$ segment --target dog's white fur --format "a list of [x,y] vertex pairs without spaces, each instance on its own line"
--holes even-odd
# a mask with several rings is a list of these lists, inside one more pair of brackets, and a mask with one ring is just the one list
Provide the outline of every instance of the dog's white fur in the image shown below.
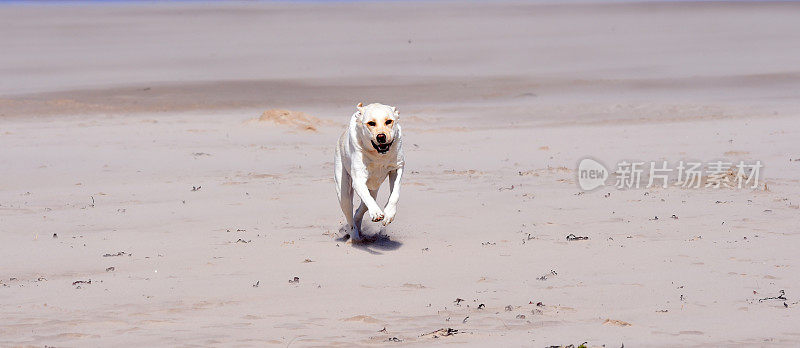
[[[382,220],[384,226],[392,222],[396,214],[399,197],[400,184],[404,166],[401,129],[398,123],[399,115],[397,108],[391,106],[375,103],[364,106],[359,102],[356,112],[352,115],[347,129],[339,138],[335,153],[335,179],[336,189],[341,208],[345,216],[349,233],[354,242],[361,240],[361,220],[367,210],[372,221],[377,222]],[[375,200],[380,186],[388,176],[391,194],[383,211]],[[359,196],[361,203],[353,214],[353,191]],[[387,144],[391,144],[388,149],[377,140],[380,133],[385,135]]]

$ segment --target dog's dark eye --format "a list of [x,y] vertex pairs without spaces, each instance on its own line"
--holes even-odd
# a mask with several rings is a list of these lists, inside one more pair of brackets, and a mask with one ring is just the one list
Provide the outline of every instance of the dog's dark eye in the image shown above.
[[392,122],[392,120],[386,120],[385,125],[390,125]]
[[372,121],[369,121],[367,124],[370,126],[376,126],[376,122]]

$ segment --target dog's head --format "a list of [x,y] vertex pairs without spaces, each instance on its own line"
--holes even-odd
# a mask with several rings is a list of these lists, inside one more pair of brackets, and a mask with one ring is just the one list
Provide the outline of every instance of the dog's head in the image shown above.
[[[399,119],[399,113],[396,107],[375,103],[364,106],[361,102],[357,106],[357,119],[360,139],[364,145],[373,147],[380,155],[389,152],[395,140],[398,130],[397,122]],[[367,145],[368,141],[372,145]]]

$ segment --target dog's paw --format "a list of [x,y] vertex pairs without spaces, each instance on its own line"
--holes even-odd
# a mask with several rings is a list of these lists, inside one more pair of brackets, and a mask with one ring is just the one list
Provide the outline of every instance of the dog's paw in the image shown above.
[[369,213],[371,220],[371,221],[376,222],[380,221],[384,219],[384,214],[382,211],[378,210],[374,211],[370,210]]
[[385,207],[384,214],[383,225],[386,226],[392,222],[395,216],[396,212],[396,208],[391,207],[387,207],[386,209]]

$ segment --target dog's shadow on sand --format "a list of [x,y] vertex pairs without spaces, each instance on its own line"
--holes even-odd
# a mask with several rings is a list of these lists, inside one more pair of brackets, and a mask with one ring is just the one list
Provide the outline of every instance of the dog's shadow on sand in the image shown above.
[[[390,236],[385,233],[382,227],[377,233],[371,234],[366,234],[362,232],[362,239],[357,242],[351,242],[352,246],[357,249],[365,251],[371,254],[378,255],[384,254],[382,251],[389,251],[396,250],[404,244],[400,241],[392,240]],[[343,229],[339,229],[343,236],[335,239],[338,242],[346,242],[351,239],[349,234],[345,233]]]

